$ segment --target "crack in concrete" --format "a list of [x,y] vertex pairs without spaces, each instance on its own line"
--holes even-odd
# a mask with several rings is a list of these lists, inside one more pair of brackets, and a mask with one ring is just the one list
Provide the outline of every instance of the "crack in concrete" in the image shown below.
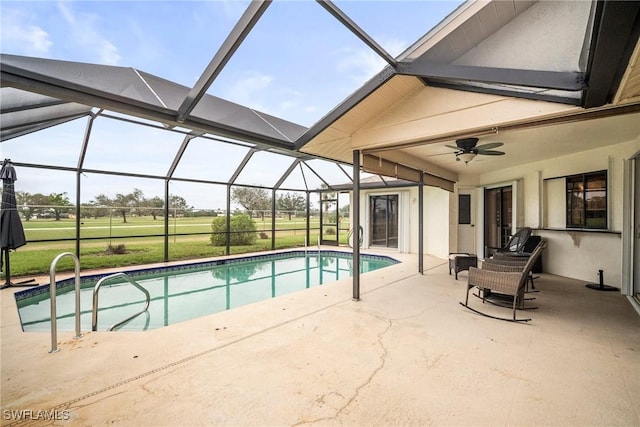
[[[200,352],[191,355],[167,364],[125,379],[97,390],[90,392],[71,400],[56,405],[46,410],[53,411],[70,407],[78,402],[137,381],[143,378],[152,376],[167,370],[173,367],[177,367],[237,343],[245,341],[270,331],[321,312],[330,308],[338,306],[352,299],[344,299],[326,305],[312,311],[265,328],[231,340]],[[19,424],[24,425],[22,420],[17,420],[6,425],[6,427],[12,427]]]
[[[229,341],[164,365],[125,379],[77,397],[49,408],[50,411],[74,407],[79,402],[137,381],[143,378],[159,374],[163,376],[168,369],[182,365],[232,345],[252,338],[259,335],[323,311],[329,308],[337,307],[352,299],[344,299],[329,304],[318,309],[273,325],[264,329],[230,340]],[[340,415],[344,410],[355,398],[362,388],[369,384],[374,375],[384,367],[385,358],[387,354],[387,350],[382,343],[382,336],[388,332],[392,325],[393,321],[376,314],[370,313],[365,313],[382,320],[388,323],[387,328],[378,335],[378,342],[383,349],[382,362],[380,367],[375,370],[365,384],[357,388],[354,396],[341,408],[338,411],[334,417],[323,418],[326,419],[332,419]],[[363,295],[373,292],[392,285],[420,273],[411,273],[397,279],[380,287],[367,291],[362,292]],[[13,421],[6,426],[24,425],[22,421]],[[126,390],[105,396],[105,398],[126,392]],[[437,268],[445,264],[441,264],[425,270],[426,271]],[[295,424],[299,425],[316,421],[308,421]]]
[[[299,426],[307,424],[311,424],[323,421],[334,420],[343,414],[346,410],[357,398],[362,390],[366,387],[370,385],[374,377],[385,367],[388,354],[388,350],[384,344],[383,341],[384,336],[390,331],[393,325],[393,321],[380,315],[371,313],[366,313],[362,312],[383,321],[387,323],[387,325],[385,329],[377,334],[377,343],[382,350],[380,357],[380,365],[374,369],[366,380],[356,388],[353,394],[342,406],[338,408],[334,415],[330,416],[322,417],[311,420],[297,422],[292,425],[295,426]],[[342,395],[336,392],[332,392],[328,394]]]

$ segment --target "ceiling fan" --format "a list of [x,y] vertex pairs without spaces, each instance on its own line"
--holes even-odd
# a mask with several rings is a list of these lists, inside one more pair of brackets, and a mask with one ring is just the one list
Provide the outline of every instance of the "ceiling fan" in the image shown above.
[[446,147],[456,150],[455,154],[457,162],[463,160],[465,164],[473,160],[478,155],[492,155],[496,156],[505,154],[506,153],[492,149],[502,146],[503,142],[496,142],[484,144],[477,146],[478,138],[473,137],[471,138],[465,138],[456,140],[456,146],[446,145]]

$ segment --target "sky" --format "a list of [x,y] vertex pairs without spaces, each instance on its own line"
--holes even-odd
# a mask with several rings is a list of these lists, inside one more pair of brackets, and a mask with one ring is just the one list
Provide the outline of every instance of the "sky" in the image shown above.
[[[189,87],[193,86],[248,6],[246,1],[10,1],[0,0],[0,53],[134,68]],[[209,89],[208,93],[307,127],[311,126],[383,68],[387,64],[314,0],[276,0],[271,3],[254,28]],[[164,175],[182,141],[182,135],[129,125],[113,120],[103,120],[94,130],[85,167]],[[397,56],[426,33],[459,5],[460,1],[339,1],[335,4],[393,56]],[[1,157],[24,163],[39,163],[56,166],[75,166],[87,121],[84,119],[3,143]],[[201,141],[189,149],[177,173],[207,176],[212,173],[225,180],[246,152],[235,147]],[[101,193],[112,196],[141,188],[147,197],[163,196],[163,186],[149,180],[116,179],[86,173],[83,178],[83,202]],[[75,193],[75,176],[51,179],[47,171],[28,169],[16,189],[36,193],[62,192]],[[262,165],[255,163],[252,176],[243,178],[246,184],[275,183],[277,172],[286,170],[290,160],[265,156]],[[189,203],[197,207],[224,208],[224,196],[176,184]],[[345,174],[337,170],[335,179],[344,183]],[[213,160],[225,159],[224,165],[212,166]]]

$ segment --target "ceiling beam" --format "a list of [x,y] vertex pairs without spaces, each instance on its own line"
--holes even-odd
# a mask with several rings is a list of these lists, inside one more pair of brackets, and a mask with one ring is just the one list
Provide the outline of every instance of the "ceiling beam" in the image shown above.
[[437,63],[428,61],[422,61],[418,59],[412,62],[404,62],[398,63],[396,70],[398,74],[419,77],[428,79],[432,78],[459,81],[468,81],[529,87],[570,91],[582,91],[586,86],[583,73],[577,72],[565,72],[519,69],[473,66]]
[[640,1],[600,1],[597,4],[592,41],[587,67],[587,74],[588,88],[584,91],[582,106],[586,108],[596,107],[612,102],[632,53],[638,41],[640,34]]
[[210,62],[201,76],[185,98],[178,110],[176,121],[179,123],[183,123],[230,59],[253,28],[269,5],[272,0],[253,0]]
[[577,106],[581,104],[581,97],[572,97],[549,94],[548,90],[530,91],[524,91],[510,90],[506,87],[483,87],[466,84],[463,82],[448,82],[441,80],[435,80],[422,78],[423,83],[428,86],[476,93],[489,94],[517,98],[558,103]]

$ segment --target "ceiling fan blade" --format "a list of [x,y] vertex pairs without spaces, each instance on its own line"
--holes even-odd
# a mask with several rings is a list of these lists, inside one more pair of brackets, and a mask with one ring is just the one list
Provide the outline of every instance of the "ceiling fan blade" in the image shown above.
[[492,156],[504,155],[505,153],[500,151],[492,150],[477,150],[477,154],[482,155],[494,155]]
[[460,150],[460,147],[449,145],[445,145],[445,147],[458,151]]
[[478,150],[487,150],[499,147],[505,144],[501,142],[492,142],[494,143],[490,143],[479,145],[475,148]]

